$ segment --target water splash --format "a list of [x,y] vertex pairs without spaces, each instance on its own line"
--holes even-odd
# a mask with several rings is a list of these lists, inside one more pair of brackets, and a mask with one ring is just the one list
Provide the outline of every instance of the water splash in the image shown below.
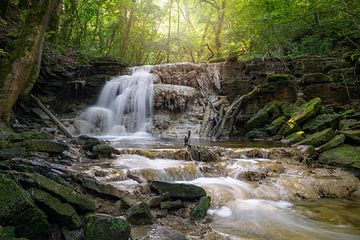
[[96,105],[88,108],[81,114],[80,118],[90,122],[100,129],[101,133],[105,135],[127,135],[130,133],[145,132],[151,123],[153,95],[153,83],[155,76],[150,73],[151,67],[147,66],[137,67],[132,69],[132,75],[119,76],[107,82],[102,90]]

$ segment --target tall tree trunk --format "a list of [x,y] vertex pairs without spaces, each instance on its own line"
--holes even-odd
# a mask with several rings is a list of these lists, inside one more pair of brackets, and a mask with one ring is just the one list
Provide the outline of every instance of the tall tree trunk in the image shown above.
[[12,108],[16,102],[19,96],[23,91],[28,81],[35,72],[34,69],[41,59],[39,55],[41,56],[44,39],[44,35],[52,16],[53,16],[61,0],[39,0],[37,1],[33,1],[20,35],[12,58],[0,68],[0,119],[7,121],[9,120],[11,114]]
[[221,34],[225,18],[225,0],[222,0],[221,5],[218,10],[218,19],[216,27],[215,36],[215,45],[216,53],[217,57],[220,57],[221,53],[221,45],[222,47],[221,40]]
[[167,63],[171,62],[170,61],[170,45],[171,29],[171,20],[172,4],[172,0],[170,0],[169,8],[168,25],[168,33],[167,48],[168,48],[167,51]]
[[7,12],[10,0],[1,0],[0,7],[0,17],[5,17]]

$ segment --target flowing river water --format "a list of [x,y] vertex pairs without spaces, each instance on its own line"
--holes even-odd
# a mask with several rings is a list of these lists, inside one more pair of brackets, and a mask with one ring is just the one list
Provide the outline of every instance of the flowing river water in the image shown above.
[[[222,156],[220,162],[212,163],[188,161],[179,154],[183,143],[178,140],[157,138],[146,132],[148,126],[151,122],[152,107],[151,103],[153,78],[148,69],[135,69],[133,75],[120,77],[108,82],[104,88],[96,105],[87,109],[81,117],[100,128],[104,139],[121,152],[115,159],[98,162],[83,163],[82,170],[91,175],[120,189],[132,192],[140,184],[126,177],[130,173],[143,181],[154,180],[188,183],[203,187],[213,200],[207,214],[212,215],[211,227],[225,239],[355,239],[360,239],[360,201],[346,198],[332,198],[349,196],[351,192],[359,191],[359,180],[350,174],[337,169],[313,168],[281,155],[268,156],[277,144],[265,142],[222,142],[198,141],[192,143],[210,146]],[[253,154],[246,154],[249,150]]]

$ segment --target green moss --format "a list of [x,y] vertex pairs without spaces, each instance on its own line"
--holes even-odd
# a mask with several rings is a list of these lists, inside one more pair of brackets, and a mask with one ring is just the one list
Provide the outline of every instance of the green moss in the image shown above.
[[306,137],[305,139],[298,143],[298,145],[306,145],[319,146],[329,141],[333,138],[335,134],[331,127],[320,132],[317,132],[313,134]]
[[349,109],[347,110],[342,113],[342,116],[349,116],[357,114],[355,113],[357,112],[353,109]]
[[50,138],[48,134],[46,132],[40,131],[27,131],[19,133],[14,133],[7,136],[6,140],[10,142],[17,142],[25,140],[35,140],[33,139],[42,140],[47,140]]
[[39,209],[35,206],[30,197],[28,193],[21,188],[12,180],[7,178],[3,175],[0,175],[0,225],[9,225],[15,227],[15,233],[16,237],[25,237],[31,239],[47,239],[49,235],[49,231],[50,227],[47,221],[46,215]]
[[339,127],[339,123],[341,119],[342,116],[339,114],[322,114],[304,124],[303,129],[305,132],[314,133],[314,132],[323,130],[327,128],[331,128],[336,129]]
[[141,225],[146,225],[154,223],[155,219],[152,215],[149,207],[146,203],[142,202],[128,209],[125,213],[126,217],[127,215],[127,220],[130,224]]
[[201,198],[196,205],[191,211],[190,215],[192,219],[200,219],[205,217],[207,213],[207,211],[210,206],[211,198],[210,196],[206,196]]
[[75,229],[80,228],[81,224],[81,219],[71,205],[63,203],[61,201],[47,193],[37,189],[32,189],[30,190],[37,204],[43,211],[47,213],[49,217],[53,219],[54,222],[57,222],[64,226],[68,226],[71,229]]
[[95,158],[111,158],[111,153],[112,155],[113,148],[105,144],[101,144],[93,147],[92,153],[93,153]]
[[284,143],[290,143],[290,144],[302,141],[305,137],[305,133],[303,131],[299,131],[297,132],[296,132],[285,137],[282,141]]
[[24,173],[16,172],[11,172],[11,176],[15,178],[23,185],[30,187],[34,187],[45,191],[60,199],[65,202],[69,203],[71,205],[76,209],[82,212],[95,211],[96,207],[95,206],[95,202],[89,198],[76,192],[69,188],[59,184],[39,174]]
[[25,147],[27,150],[34,151],[44,152],[53,153],[61,153],[64,151],[68,150],[69,147],[65,144],[59,142],[46,140],[25,140],[20,143],[20,145]]
[[355,129],[357,130],[351,130],[343,131],[340,133],[344,134],[349,141],[354,142],[357,144],[360,144],[360,129]]
[[309,119],[313,117],[318,113],[320,109],[321,99],[319,98],[315,98],[305,103],[301,106],[299,111],[295,112],[288,121],[288,123],[289,127],[293,126],[296,122],[297,125],[301,125],[307,121]]
[[274,102],[271,102],[266,105],[260,110],[250,119],[246,122],[245,127],[249,130],[256,128],[260,128],[263,127],[272,120],[280,115],[280,108],[279,110],[280,104],[276,101],[272,101]]
[[326,143],[322,145],[318,148],[315,150],[320,153],[336,147],[344,143],[345,139],[345,136],[342,134],[336,136]]
[[282,134],[284,135],[282,136],[287,136],[293,133],[298,132],[302,130],[296,122],[293,122],[289,120],[288,122],[287,120],[287,124],[286,122],[285,128]]
[[121,218],[117,218],[105,215],[100,214],[94,215],[96,214],[90,214],[85,217],[84,232],[84,240],[93,240],[97,239],[106,240],[115,240],[113,239],[122,240],[128,240],[130,236],[131,228],[127,221]]
[[300,82],[301,84],[306,86],[307,85],[323,83],[327,83],[331,81],[330,80],[328,76],[322,73],[307,73],[309,74],[304,74],[300,80]]
[[93,147],[97,146],[98,145],[102,144],[103,143],[99,140],[95,138],[90,138],[89,140],[88,138],[82,147],[83,150],[88,151],[93,151]]
[[248,139],[261,139],[269,137],[269,136],[268,132],[264,129],[254,129],[250,131],[246,134],[245,138],[246,137]]
[[24,157],[26,153],[25,152],[25,148],[21,147],[17,147],[19,148],[5,148],[0,150],[0,160],[9,160],[15,157]]
[[267,79],[268,82],[272,82],[276,83],[283,82],[291,82],[295,81],[295,79],[292,75],[286,74],[268,74]]
[[266,132],[271,136],[272,136],[279,132],[279,131],[285,123],[286,122],[286,118],[285,116],[281,116],[277,118],[274,121],[265,128]]

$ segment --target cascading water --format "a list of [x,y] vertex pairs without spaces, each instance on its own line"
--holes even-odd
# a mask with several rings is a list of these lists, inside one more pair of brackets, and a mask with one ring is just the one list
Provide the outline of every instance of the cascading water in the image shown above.
[[154,75],[150,73],[150,66],[144,66],[142,67],[137,67],[132,69],[132,74],[117,77],[107,82],[102,90],[96,105],[90,107],[81,114],[80,118],[90,122],[94,125],[105,135],[127,135],[138,132],[145,132],[148,127],[151,123],[152,107],[153,103],[153,85]]

